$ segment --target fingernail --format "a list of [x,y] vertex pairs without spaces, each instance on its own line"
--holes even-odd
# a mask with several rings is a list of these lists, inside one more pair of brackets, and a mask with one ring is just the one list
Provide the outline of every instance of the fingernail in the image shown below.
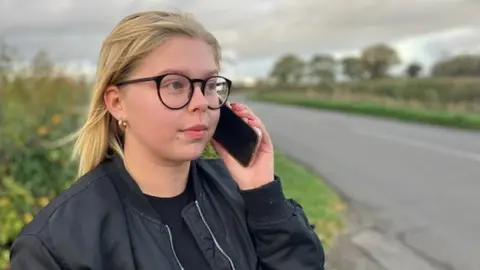
[[254,128],[259,136],[261,137],[263,135],[261,129],[257,127],[254,127]]
[[237,103],[233,103],[235,104],[232,104],[232,108],[234,108],[238,110],[244,109],[243,108],[242,104]]

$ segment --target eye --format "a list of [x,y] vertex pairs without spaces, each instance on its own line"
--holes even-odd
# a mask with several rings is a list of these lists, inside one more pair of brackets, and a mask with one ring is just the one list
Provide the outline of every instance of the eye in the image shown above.
[[176,90],[185,88],[185,82],[181,81],[167,81],[162,84],[162,88],[176,89]]
[[163,79],[161,84],[161,88],[172,90],[179,90],[188,89],[189,87],[189,80],[186,78],[182,76],[176,75],[168,75]]
[[184,82],[178,81],[171,81],[173,82],[168,82],[166,86],[168,88],[178,89],[182,89],[185,88]]
[[207,90],[212,91],[216,90],[217,86],[217,83],[215,82],[208,82],[206,85]]

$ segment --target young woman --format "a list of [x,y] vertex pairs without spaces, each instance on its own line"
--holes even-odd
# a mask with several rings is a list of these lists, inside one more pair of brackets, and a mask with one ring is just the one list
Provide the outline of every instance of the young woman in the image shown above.
[[253,164],[246,168],[237,163],[218,143],[211,142],[222,157],[218,161],[199,158],[206,145],[211,139],[219,118],[219,107],[225,105],[231,86],[230,80],[219,75],[221,56],[219,42],[191,16],[181,13],[159,12],[142,12],[125,17],[104,41],[100,56],[95,87],[86,122],[80,130],[75,149],[79,162],[79,180],[43,209],[20,233],[11,250],[11,270],[100,269],[178,269],[253,270],[258,269],[293,270],[324,269],[324,251],[300,205],[284,196],[279,178],[274,174],[274,156],[272,142],[263,124],[246,106],[239,104],[230,105],[236,113],[262,132],[263,136]]

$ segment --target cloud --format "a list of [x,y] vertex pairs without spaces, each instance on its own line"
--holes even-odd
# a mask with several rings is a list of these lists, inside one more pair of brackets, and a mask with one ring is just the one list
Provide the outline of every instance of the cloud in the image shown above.
[[[402,72],[407,65],[414,62],[420,62],[424,67],[424,71],[429,70],[436,61],[449,57],[456,54],[467,53],[480,53],[480,29],[472,27],[459,27],[438,31],[432,32],[407,38],[392,42],[391,45],[398,53],[402,63],[395,68],[396,72]],[[359,56],[361,52],[361,47],[353,50],[341,51],[335,52],[334,55],[337,58],[342,58],[348,56]]]
[[394,42],[401,39],[450,28],[480,25],[480,18],[477,13],[480,8],[480,1],[417,1],[411,0],[397,1],[393,0],[369,1],[294,1],[285,1],[263,17],[258,19],[248,18],[242,25],[239,19],[237,28],[233,28],[241,38],[237,43],[229,45],[239,50],[239,55],[248,58],[253,58],[268,55],[275,55],[290,51],[298,53],[308,53],[318,51],[333,51],[353,49],[382,41]]
[[[480,0],[359,0],[353,1],[299,0],[165,0],[161,1],[147,0],[105,0],[101,1],[49,0],[38,1],[32,0],[1,0],[0,5],[0,33],[24,55],[29,58],[39,49],[47,49],[56,61],[63,63],[74,61],[88,61],[95,63],[103,39],[120,19],[131,13],[151,9],[176,9],[193,12],[218,38],[226,50],[235,51],[234,55],[243,63],[250,61],[260,62],[264,59],[271,59],[287,52],[308,55],[317,52],[340,52],[357,50],[375,42],[386,42],[410,44],[423,44],[419,47],[404,45],[403,53],[418,50],[413,55],[422,50],[437,48],[444,51],[469,50],[478,48],[480,17],[477,12],[480,8]],[[451,29],[471,29],[462,36],[461,42],[452,38],[440,39],[431,38],[428,34],[445,32]],[[411,37],[420,37],[416,41],[412,41]]]

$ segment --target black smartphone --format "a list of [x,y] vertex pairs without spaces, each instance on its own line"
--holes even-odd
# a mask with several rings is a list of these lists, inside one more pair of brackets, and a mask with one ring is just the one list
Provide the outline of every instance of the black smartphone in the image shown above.
[[260,134],[258,134],[256,130],[249,125],[241,118],[234,113],[230,107],[225,104],[225,105],[220,108],[220,115],[218,124],[215,132],[213,138],[220,144],[241,164],[246,167],[249,166],[253,159],[261,139]]

